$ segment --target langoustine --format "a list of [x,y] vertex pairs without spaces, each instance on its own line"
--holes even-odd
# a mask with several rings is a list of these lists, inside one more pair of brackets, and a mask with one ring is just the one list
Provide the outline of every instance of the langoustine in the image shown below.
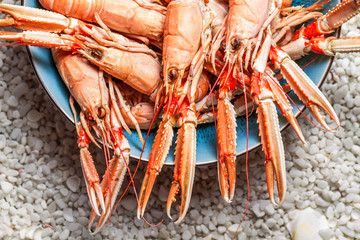
[[102,1],[98,0],[94,1],[90,0],[80,0],[76,1],[60,0],[40,0],[41,5],[49,10],[60,13],[64,15],[90,22],[96,23],[96,15],[98,15],[103,21],[105,25],[112,29],[129,35],[148,38],[157,42],[161,42],[163,33],[165,16],[164,14],[165,8],[160,5],[152,3],[145,4],[146,2],[142,0],[123,0],[119,1],[113,0]]
[[196,92],[198,84],[202,71],[206,53],[209,48],[211,37],[208,27],[210,26],[212,20],[212,16],[201,2],[196,0],[186,0],[184,1],[172,1],[168,4],[165,24],[163,50],[163,65],[164,85],[163,89],[164,107],[164,113],[154,142],[152,148],[146,173],[141,187],[137,214],[139,218],[143,215],[156,177],[160,172],[169,151],[174,133],[173,128],[175,125],[177,116],[179,126],[178,135],[176,143],[174,177],[170,190],[167,203],[167,215],[171,218],[170,210],[172,203],[181,188],[181,201],[179,218],[176,223],[181,222],[185,216],[189,206],[195,172],[196,150],[196,130],[197,120],[195,102]]
[[[94,233],[98,232],[106,221],[113,207],[126,172],[130,154],[130,147],[125,136],[113,104],[110,99],[111,94],[107,88],[103,74],[96,66],[89,65],[86,59],[80,56],[59,50],[53,50],[53,57],[59,71],[71,94],[70,103],[72,107],[75,120],[75,124],[78,136],[78,145],[80,149],[80,156],[82,169],[90,201],[93,209],[90,217],[89,230],[96,215],[100,216],[96,227]],[[92,136],[90,129],[94,129],[98,136],[102,137],[104,151],[107,151],[108,143],[114,148],[114,156],[110,159],[105,159],[109,164],[101,183],[91,156],[88,150],[90,141],[94,142],[97,146],[96,140]],[[80,117],[80,122],[77,122],[76,113],[74,107],[74,98],[81,108]],[[101,214],[99,210],[99,205],[101,208]]]

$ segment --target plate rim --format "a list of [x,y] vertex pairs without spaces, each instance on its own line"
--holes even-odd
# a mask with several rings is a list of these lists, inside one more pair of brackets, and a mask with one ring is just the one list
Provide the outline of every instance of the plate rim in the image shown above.
[[[52,103],[59,112],[69,121],[74,125],[75,125],[74,119],[66,113],[62,107],[58,106],[54,97],[41,79],[37,68],[34,63],[34,57],[30,48],[27,44],[26,47],[28,58],[33,68],[38,81],[41,85],[44,90],[49,97]],[[326,79],[334,60],[335,55],[330,57],[329,61],[325,70],[318,85],[316,85],[319,89]],[[236,158],[235,161],[237,161],[244,155],[248,152],[249,153],[257,149],[261,146],[261,141],[250,148],[241,152],[236,154]],[[201,162],[195,162],[195,166],[207,166],[216,164],[217,160],[213,161]],[[305,105],[300,108],[299,112],[295,114],[295,118],[297,119],[307,107]],[[286,124],[280,128],[280,132],[281,134],[289,127],[290,123],[286,121]],[[139,161],[140,157],[132,155],[130,150],[130,159],[133,161]],[[341,30],[341,26],[335,30],[335,37],[339,38]],[[170,163],[165,161],[164,166],[175,167],[175,162]],[[141,161],[146,163],[150,160],[142,158]],[[21,5],[24,6],[26,0],[21,0]],[[342,3],[342,0],[338,1]]]

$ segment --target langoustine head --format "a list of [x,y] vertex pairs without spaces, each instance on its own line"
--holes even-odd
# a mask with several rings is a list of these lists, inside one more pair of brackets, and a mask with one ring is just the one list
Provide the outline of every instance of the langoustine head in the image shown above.
[[105,129],[109,129],[110,123],[109,93],[103,76],[101,71],[99,72],[98,68],[92,65],[84,58],[79,55],[73,54],[60,50],[53,50],[53,56],[58,69],[71,94],[79,105],[83,114],[84,114],[87,121],[91,124],[95,131],[99,131],[100,135],[106,132]]

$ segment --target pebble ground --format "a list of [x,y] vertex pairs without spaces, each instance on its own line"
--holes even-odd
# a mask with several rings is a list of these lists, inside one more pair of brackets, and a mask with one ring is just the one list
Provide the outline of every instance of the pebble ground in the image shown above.
[[[232,239],[245,210],[247,195],[245,176],[245,158],[240,158],[237,162],[238,173],[236,194],[232,203],[228,204],[222,199],[218,187],[216,166],[197,167],[190,209],[183,223],[176,225],[167,218],[164,211],[168,192],[171,182],[173,169],[165,167],[159,176],[144,217],[153,224],[165,219],[158,227],[150,227],[136,217],[136,202],[133,189],[129,191],[111,217],[111,226],[107,223],[99,234],[91,236],[87,229],[90,207],[80,166],[74,126],[64,118],[51,102],[40,85],[29,62],[25,48],[21,46],[0,47],[0,239],[134,239]],[[286,129],[282,134],[285,145],[288,190],[286,200],[281,208],[275,210],[268,198],[264,169],[264,156],[261,149],[249,153],[249,171],[251,192],[249,209],[244,221],[239,229],[236,239],[290,239],[290,232],[287,226],[294,218],[297,211],[310,207],[326,217],[329,227],[322,235],[324,239],[360,239],[360,140],[360,94],[360,54],[338,54],[324,85],[321,89],[329,100],[342,120],[341,127],[334,133],[321,131],[301,115],[298,119],[308,144],[303,146],[291,128]],[[360,18],[356,17],[342,28],[342,36],[360,36]],[[103,172],[105,168],[101,150],[91,147],[92,153],[99,171]],[[145,164],[141,164],[135,181],[138,191],[144,172]],[[305,115],[310,116],[309,110],[305,110]],[[6,0],[1,2],[15,3],[11,0]],[[131,165],[133,171],[135,164],[134,160]]]

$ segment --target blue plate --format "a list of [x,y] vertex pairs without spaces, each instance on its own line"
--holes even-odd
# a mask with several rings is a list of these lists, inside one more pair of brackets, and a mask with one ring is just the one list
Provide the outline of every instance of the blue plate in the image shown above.
[[[69,91],[59,75],[52,58],[50,50],[36,47],[29,47],[28,50],[32,63],[42,85],[54,103],[60,110],[70,121],[74,122],[68,99],[69,99]],[[203,165],[217,162],[217,153],[216,132],[213,124],[204,124],[197,127],[197,154],[196,165]],[[320,55],[311,54],[298,61],[299,66],[304,66],[316,57],[316,60],[304,69],[306,73],[314,82],[318,87],[322,84],[328,72],[332,62],[332,58]],[[239,117],[237,120],[237,147],[236,149],[238,157],[246,152],[246,117]],[[260,146],[260,140],[258,126],[256,120],[256,114],[252,114],[249,118],[249,151],[254,149]],[[131,147],[131,156],[136,159],[139,159],[142,147],[135,130],[132,135],[126,135]],[[152,130],[148,138],[142,158],[142,160],[148,160],[153,142],[156,134],[156,130]],[[176,134],[171,148],[165,163],[167,165],[173,165]],[[24,0],[24,5],[27,6],[39,8],[41,7],[37,0]],[[304,1],[294,0],[292,5],[300,5],[309,6],[317,1],[311,0]],[[303,105],[293,92],[288,93],[300,109],[304,109]],[[331,1],[325,5],[324,14],[336,5],[340,1]],[[280,119],[281,130],[283,130],[289,125],[284,117],[280,115]],[[299,110],[294,106],[294,114],[299,115]],[[143,131],[143,136],[146,137],[146,131]]]

